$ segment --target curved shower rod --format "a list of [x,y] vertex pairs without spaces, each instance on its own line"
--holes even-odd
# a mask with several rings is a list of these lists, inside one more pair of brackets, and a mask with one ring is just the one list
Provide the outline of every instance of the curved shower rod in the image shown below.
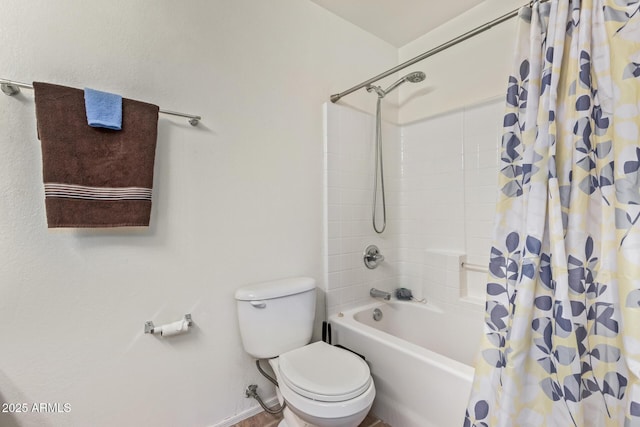
[[[4,94],[9,96],[13,96],[19,93],[21,88],[33,90],[33,85],[26,83],[9,80],[0,78],[0,88]],[[193,126],[197,126],[202,118],[201,116],[194,115],[183,113],[167,110],[160,109],[159,112],[164,114],[182,117],[189,119],[189,123]]]
[[[357,90],[364,88],[379,80],[406,68],[429,57],[460,43],[518,15],[519,11],[523,7],[531,6],[536,2],[532,1],[531,2],[509,12],[493,20],[475,28],[457,37],[442,44],[407,61],[367,80],[345,91],[330,96],[331,103],[335,103],[343,97],[352,93]],[[538,3],[545,3],[550,0],[539,0]]]

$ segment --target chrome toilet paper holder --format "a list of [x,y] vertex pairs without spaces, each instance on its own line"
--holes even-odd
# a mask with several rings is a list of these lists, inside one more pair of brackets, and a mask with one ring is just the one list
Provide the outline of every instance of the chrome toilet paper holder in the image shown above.
[[[149,333],[150,334],[154,334],[156,329],[161,329],[162,326],[158,327],[154,325],[153,321],[146,321],[145,323],[144,332],[145,334]],[[192,319],[191,314],[185,314],[183,318],[183,320],[187,322],[188,327],[191,327],[193,323]]]

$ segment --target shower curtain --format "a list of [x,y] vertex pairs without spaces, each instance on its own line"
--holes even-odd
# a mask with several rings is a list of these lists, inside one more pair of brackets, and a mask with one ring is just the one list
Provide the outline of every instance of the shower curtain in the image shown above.
[[552,0],[520,11],[515,66],[507,88],[501,157],[500,190],[490,259],[485,318],[485,333],[476,364],[476,374],[463,426],[559,426],[640,426],[640,85],[640,0]]

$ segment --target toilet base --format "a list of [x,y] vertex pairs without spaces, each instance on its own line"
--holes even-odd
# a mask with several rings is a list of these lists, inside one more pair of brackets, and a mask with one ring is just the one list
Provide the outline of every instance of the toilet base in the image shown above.
[[305,414],[305,418],[314,418],[313,421],[317,420],[317,424],[306,421],[293,411],[286,407],[283,413],[284,418],[278,425],[278,427],[354,427],[359,426],[363,419],[367,416],[368,410],[360,413],[354,414],[348,417],[344,417],[337,419],[318,418],[318,419],[307,414]]
[[283,412],[284,419],[278,424],[278,427],[318,427],[308,423],[301,419],[286,406]]

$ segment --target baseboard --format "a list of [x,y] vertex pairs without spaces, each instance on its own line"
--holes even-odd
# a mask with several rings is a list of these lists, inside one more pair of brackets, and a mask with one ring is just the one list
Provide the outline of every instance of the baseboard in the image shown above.
[[[234,425],[263,411],[263,409],[259,405],[256,406],[248,409],[232,417],[226,419],[216,424],[209,426],[210,427],[230,427]],[[271,398],[266,400],[264,403],[269,407],[275,406],[278,403],[276,395]]]

